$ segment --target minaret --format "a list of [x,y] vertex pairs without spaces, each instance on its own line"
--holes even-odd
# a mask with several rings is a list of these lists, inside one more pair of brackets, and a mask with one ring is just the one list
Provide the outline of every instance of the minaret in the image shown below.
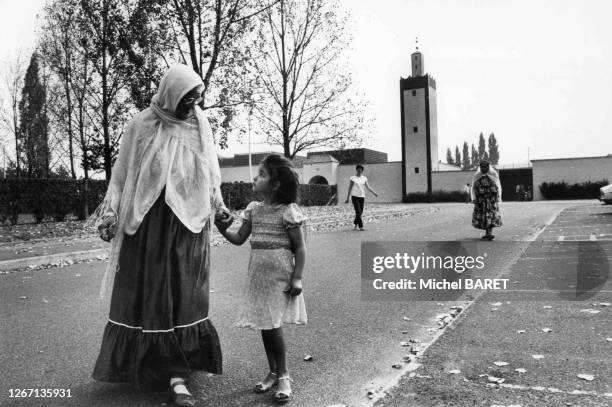
[[436,168],[438,161],[436,81],[424,71],[423,54],[420,52],[417,38],[415,52],[411,54],[411,65],[412,75],[406,79],[400,78],[401,131],[402,141],[402,188],[403,196],[411,192],[432,192],[432,179],[431,174]]

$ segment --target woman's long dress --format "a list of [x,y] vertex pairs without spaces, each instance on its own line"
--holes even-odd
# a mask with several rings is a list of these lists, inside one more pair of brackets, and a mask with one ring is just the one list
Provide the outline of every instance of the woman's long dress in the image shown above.
[[475,201],[472,221],[472,225],[476,228],[485,230],[490,228],[502,226],[501,216],[499,211],[498,188],[495,182],[486,176],[483,176],[474,182],[475,197]]
[[219,339],[212,322],[208,319],[210,247],[209,235],[210,221],[198,235],[190,231],[181,223],[164,200],[165,191],[163,191],[145,217],[135,234],[124,236],[119,258],[119,270],[116,276],[111,301],[110,316],[104,332],[101,349],[93,373],[95,379],[107,382],[130,382],[141,388],[168,384],[171,373],[185,378],[193,370],[203,370],[213,373],[221,373],[222,360]]

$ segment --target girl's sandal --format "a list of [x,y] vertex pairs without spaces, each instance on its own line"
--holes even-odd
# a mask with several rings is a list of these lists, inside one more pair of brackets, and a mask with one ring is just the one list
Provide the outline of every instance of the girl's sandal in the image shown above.
[[[275,399],[277,403],[281,403],[283,404],[288,402],[292,400],[292,391],[290,390],[288,391],[276,391],[274,395],[274,399]],[[283,380],[288,380],[289,382],[293,382],[293,381],[289,376],[286,376],[278,378],[278,381]]]
[[274,386],[276,385],[278,381],[275,377],[277,377],[275,373],[270,372],[266,378],[261,382],[256,383],[254,390],[255,393],[264,393],[268,391]]
[[170,389],[171,397],[173,402],[176,406],[187,407],[194,407],[196,402],[194,396],[190,394],[180,393],[176,393],[174,390],[175,386],[180,385],[186,385],[186,382],[183,380],[177,380],[172,384]]

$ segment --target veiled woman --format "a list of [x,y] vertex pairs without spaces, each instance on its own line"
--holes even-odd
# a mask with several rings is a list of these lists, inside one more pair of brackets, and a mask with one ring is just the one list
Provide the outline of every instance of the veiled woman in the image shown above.
[[485,234],[481,239],[493,240],[495,236],[491,233],[493,228],[502,226],[502,222],[499,207],[501,201],[502,191],[498,173],[491,167],[488,161],[482,160],[479,165],[479,168],[474,176],[472,184],[471,197],[474,204],[474,209],[472,219],[472,225],[476,228],[485,230]]
[[216,330],[208,317],[210,248],[209,237],[212,215],[231,221],[220,194],[220,172],[210,126],[203,112],[197,105],[201,101],[202,79],[188,66],[177,65],[170,68],[162,79],[149,107],[134,117],[127,126],[105,199],[98,212],[103,219],[99,227],[101,237],[106,240],[113,239],[109,264],[103,283],[102,293],[111,294],[110,314],[103,336],[101,348],[93,373],[95,379],[107,382],[131,382],[138,388],[149,388],[169,385],[175,405],[192,406],[196,402],[186,387],[186,380],[192,371],[201,370],[221,374],[221,350]]

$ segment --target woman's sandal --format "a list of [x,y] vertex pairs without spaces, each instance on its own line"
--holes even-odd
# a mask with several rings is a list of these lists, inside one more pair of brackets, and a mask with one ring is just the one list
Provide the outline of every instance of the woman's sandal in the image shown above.
[[277,377],[275,373],[270,372],[266,378],[261,382],[256,383],[254,390],[255,393],[264,393],[268,391],[274,386],[276,385],[278,381],[275,377]]
[[[284,391],[276,391],[274,395],[274,399],[279,403],[286,403],[292,400],[292,392],[290,389],[288,392]],[[288,376],[283,376],[285,377],[281,377],[276,381],[284,380],[288,380],[289,382],[293,382],[293,380]]]
[[194,407],[196,401],[193,395],[189,394],[180,393],[176,393],[174,390],[175,386],[180,385],[186,385],[186,382],[183,380],[176,380],[171,386],[170,391],[172,400],[175,405],[183,407]]

